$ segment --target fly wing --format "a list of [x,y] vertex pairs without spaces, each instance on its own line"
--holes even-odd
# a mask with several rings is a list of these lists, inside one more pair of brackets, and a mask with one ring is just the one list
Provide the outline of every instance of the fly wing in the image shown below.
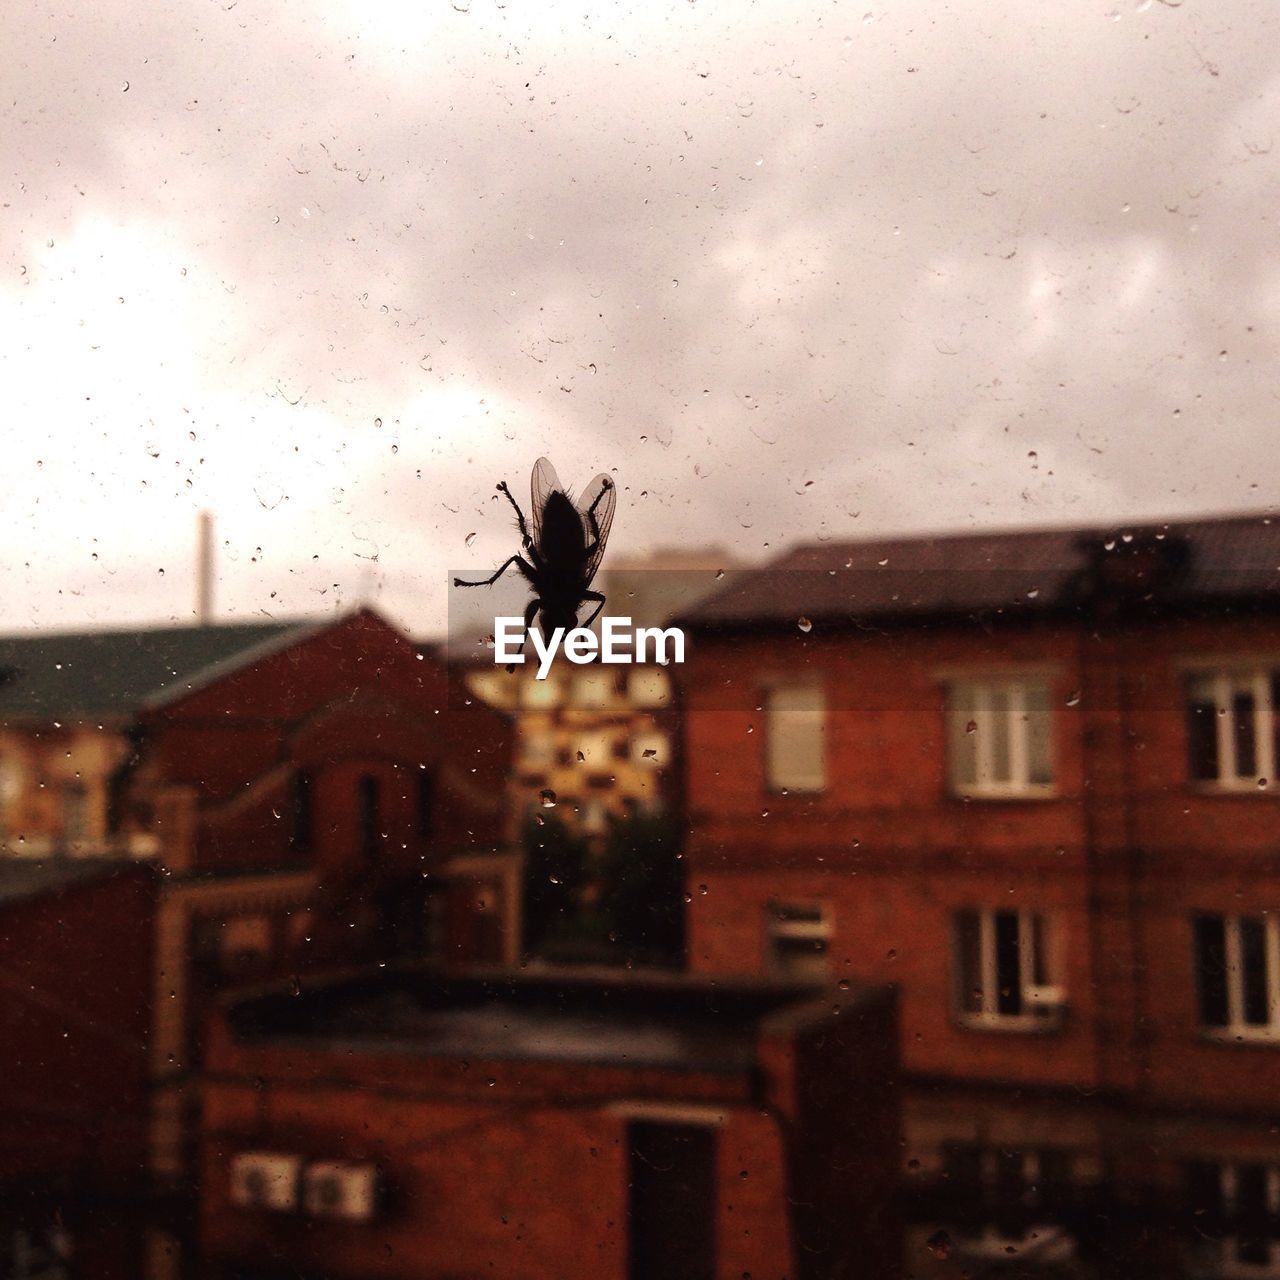
[[540,546],[542,538],[542,516],[548,499],[553,492],[565,492],[552,464],[546,457],[540,457],[534,465],[531,481],[531,509],[528,520],[531,535],[535,544]]
[[601,473],[589,482],[581,498],[576,504],[583,521],[588,546],[593,536],[589,514],[594,504],[594,515],[598,536],[595,549],[586,562],[584,568],[585,581],[589,584],[593,580],[602,559],[616,508],[616,485],[608,475]]

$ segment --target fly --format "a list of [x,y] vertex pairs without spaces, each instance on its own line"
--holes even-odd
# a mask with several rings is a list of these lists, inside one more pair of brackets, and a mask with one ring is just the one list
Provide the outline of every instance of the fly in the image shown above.
[[455,577],[454,586],[470,587],[491,585],[514,564],[531,585],[534,593],[523,616],[526,634],[539,614],[544,635],[551,635],[558,627],[567,632],[577,626],[577,610],[588,601],[597,605],[584,625],[589,627],[605,605],[606,597],[591,587],[605,549],[616,506],[616,487],[609,476],[602,473],[591,480],[577,504],[561,484],[550,461],[544,457],[535,462],[531,482],[531,515],[528,522],[505,481],[496,486],[514,507],[524,554],[514,554],[486,579],[474,582]]

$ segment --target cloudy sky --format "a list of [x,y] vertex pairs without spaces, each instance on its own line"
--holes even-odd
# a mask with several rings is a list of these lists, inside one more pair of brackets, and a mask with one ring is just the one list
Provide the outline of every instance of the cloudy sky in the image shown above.
[[309,615],[368,598],[421,634],[443,631],[448,569],[493,567],[515,547],[497,479],[524,493],[533,459],[546,452],[571,485],[612,469],[620,489],[614,551],[716,543],[750,561],[795,542],[910,530],[1096,521],[1268,508],[1280,490],[1276,350],[1280,327],[1280,12],[1271,0],[862,1],[794,4],[665,0],[631,6],[520,0],[171,0],[149,5],[102,0],[90,6],[8,5],[0,23],[6,66],[0,146],[0,360],[5,630],[189,618],[196,512],[216,512],[221,616]]

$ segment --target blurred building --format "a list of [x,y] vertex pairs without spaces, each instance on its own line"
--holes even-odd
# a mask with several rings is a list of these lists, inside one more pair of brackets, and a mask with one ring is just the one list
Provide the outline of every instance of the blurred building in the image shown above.
[[201,1059],[200,1033],[211,995],[229,985],[343,960],[432,955],[452,960],[511,960],[517,952],[519,858],[503,844],[502,790],[510,759],[510,723],[486,707],[467,707],[453,675],[370,609],[330,620],[265,626],[217,625],[0,640],[8,678],[0,694],[5,730],[0,768],[9,767],[9,851],[15,860],[74,866],[85,853],[151,858],[161,872],[148,985],[152,1172],[174,1178],[186,1169],[193,1073]]
[[693,632],[689,664],[679,672],[685,712],[690,964],[702,976],[763,974],[892,981],[900,987],[908,1184],[940,1219],[917,1235],[920,1276],[1018,1264],[1023,1274],[1280,1275],[1280,518],[1256,517],[1145,527],[923,538],[800,548],[763,570],[738,576],[682,619]]
[[610,974],[454,975],[413,968],[352,975],[309,986],[299,997],[282,988],[226,1003],[212,1033],[204,1091],[201,1238],[214,1277],[461,1280],[498,1275],[534,1280],[645,1280],[787,1275],[799,1280],[856,1273],[891,1280],[898,1274],[892,1174],[898,1158],[895,1025],[892,995],[884,988],[813,996],[786,984]]
[[[149,864],[100,858],[52,861],[0,859],[0,1178],[0,1200],[11,1202],[19,1185],[29,1195],[39,1189],[105,1193],[145,1185],[147,1165],[147,1102],[150,1079],[149,1041],[157,878]],[[0,1275],[4,1275],[4,1241],[0,1237]]]
[[[622,816],[634,810],[675,812],[680,809],[677,710],[671,670],[651,663],[637,666],[590,664],[578,666],[559,658],[545,679],[537,679],[533,659],[510,673],[494,666],[490,649],[475,664],[471,684],[483,698],[515,716],[516,746],[511,782],[512,837],[522,816],[542,804],[545,792],[554,798],[558,812],[572,827],[592,837],[604,833],[609,815]],[[690,551],[664,550],[633,559],[614,558],[595,584],[607,597],[606,612],[613,617],[630,617],[634,627],[659,627],[715,589],[732,560],[715,548]]]

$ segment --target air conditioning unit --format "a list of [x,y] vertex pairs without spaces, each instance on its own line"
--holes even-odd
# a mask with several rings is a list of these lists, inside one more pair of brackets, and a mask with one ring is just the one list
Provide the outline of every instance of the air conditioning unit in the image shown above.
[[356,1222],[368,1222],[374,1215],[377,1204],[378,1180],[376,1167],[372,1164],[331,1161],[319,1161],[308,1163],[303,1176],[303,1206],[307,1214],[317,1217],[339,1219]]
[[296,1209],[298,1202],[299,1180],[302,1162],[300,1156],[260,1152],[245,1152],[234,1157],[231,1165],[230,1196],[232,1204],[241,1207],[283,1212]]

